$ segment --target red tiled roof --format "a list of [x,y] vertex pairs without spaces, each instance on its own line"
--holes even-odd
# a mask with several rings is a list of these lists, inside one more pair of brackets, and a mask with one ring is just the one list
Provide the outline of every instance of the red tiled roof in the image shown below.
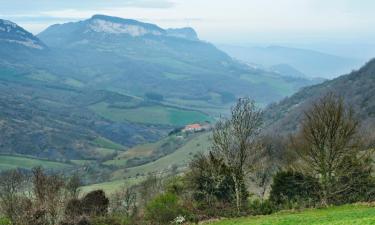
[[201,125],[199,124],[192,124],[188,125],[184,128],[189,129],[200,129],[201,127]]

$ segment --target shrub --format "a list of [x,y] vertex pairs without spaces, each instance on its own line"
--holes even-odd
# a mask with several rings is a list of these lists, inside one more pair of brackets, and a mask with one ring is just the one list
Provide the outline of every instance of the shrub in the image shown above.
[[273,203],[280,206],[281,205],[289,204],[295,202],[308,205],[317,203],[319,200],[319,193],[320,187],[318,181],[314,178],[303,174],[298,172],[290,171],[281,171],[276,174],[273,179],[273,184],[271,185],[270,200]]
[[276,207],[275,207],[274,203],[269,200],[262,201],[257,199],[258,200],[251,201],[249,205],[249,210],[252,216],[253,215],[268,215],[276,211]]
[[0,218],[0,225],[12,225],[11,221],[9,219],[5,218]]
[[98,216],[103,216],[107,214],[108,210],[109,203],[109,199],[105,196],[105,194],[103,190],[98,190],[88,193],[81,201],[83,213],[87,215]]
[[351,166],[350,172],[345,174],[339,178],[337,182],[337,186],[344,186],[351,187],[339,192],[334,196],[333,203],[338,204],[342,204],[358,202],[371,202],[375,201],[375,179],[372,175],[373,171],[372,166],[372,160],[370,157],[366,158],[362,161],[359,160],[354,157],[349,157],[343,162],[347,165]]
[[184,211],[180,205],[179,206],[178,198],[175,194],[167,193],[158,196],[149,202],[146,207],[145,215],[146,219],[152,223],[153,224],[158,224],[163,225],[171,223],[173,220],[179,216],[183,216],[184,212]]

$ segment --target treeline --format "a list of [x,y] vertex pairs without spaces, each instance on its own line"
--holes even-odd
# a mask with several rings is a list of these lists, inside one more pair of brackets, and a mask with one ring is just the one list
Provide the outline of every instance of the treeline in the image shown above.
[[343,100],[329,93],[313,104],[306,112],[297,132],[286,137],[278,134],[265,134],[262,130],[262,122],[263,114],[252,101],[246,98],[238,100],[237,104],[232,108],[231,117],[220,120],[213,131],[211,148],[207,154],[198,154],[192,159],[186,172],[175,176],[166,177],[151,175],[139,185],[129,188],[124,188],[108,197],[100,190],[84,194],[79,192],[80,183],[77,175],[65,180],[61,176],[45,173],[39,168],[32,170],[31,180],[18,171],[9,171],[2,174],[0,182],[0,203],[1,211],[5,218],[3,224],[26,225],[76,225],[175,224],[194,223],[213,218],[267,214],[286,209],[298,209],[312,207],[323,207],[358,202],[371,202],[375,200],[375,179],[373,175],[373,157],[372,144],[374,140],[364,132],[352,109],[346,106]]

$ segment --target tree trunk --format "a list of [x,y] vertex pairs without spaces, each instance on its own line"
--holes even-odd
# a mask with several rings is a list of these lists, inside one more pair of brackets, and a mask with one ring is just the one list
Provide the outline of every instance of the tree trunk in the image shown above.
[[240,214],[241,208],[241,189],[239,179],[235,176],[233,176],[234,183],[235,185],[235,189],[236,201],[237,213]]

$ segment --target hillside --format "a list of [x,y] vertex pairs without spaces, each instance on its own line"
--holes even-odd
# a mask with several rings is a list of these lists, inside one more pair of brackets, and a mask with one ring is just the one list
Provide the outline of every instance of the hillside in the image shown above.
[[149,92],[163,96],[164,101],[173,104],[194,106],[198,104],[222,105],[234,100],[237,96],[250,95],[260,103],[266,104],[291,94],[301,87],[313,83],[307,79],[287,78],[281,77],[277,74],[251,68],[234,60],[211,44],[200,40],[194,30],[190,28],[176,29],[163,29],[153,24],[143,23],[138,21],[101,15],[96,15],[91,18],[80,22],[54,25],[39,34],[38,37],[59,54],[60,59],[67,65],[76,65],[73,67],[69,66],[71,79],[75,80],[85,87],[110,90],[138,96],[144,96]]
[[286,132],[296,130],[298,122],[301,120],[303,113],[312,102],[326,93],[331,92],[339,96],[343,97],[348,105],[352,106],[364,125],[369,126],[375,122],[375,102],[373,97],[375,94],[375,60],[372,60],[358,70],[351,73],[329,81],[324,82],[324,83],[305,88],[290,97],[287,98],[276,104],[269,106],[266,111],[267,122],[269,121],[270,130],[278,132]]
[[251,68],[234,60],[211,44],[200,40],[193,28],[163,29],[153,24],[142,23],[138,21],[100,15],[96,15],[85,21],[52,26],[37,37],[11,21],[0,20],[0,142],[1,146],[0,153],[7,154],[18,154],[60,161],[69,160],[94,160],[104,157],[108,157],[139,144],[158,141],[174,128],[190,123],[212,120],[220,114],[225,113],[237,96],[250,95],[263,105],[293,93],[301,87],[315,82],[301,78],[287,77],[257,69]]

